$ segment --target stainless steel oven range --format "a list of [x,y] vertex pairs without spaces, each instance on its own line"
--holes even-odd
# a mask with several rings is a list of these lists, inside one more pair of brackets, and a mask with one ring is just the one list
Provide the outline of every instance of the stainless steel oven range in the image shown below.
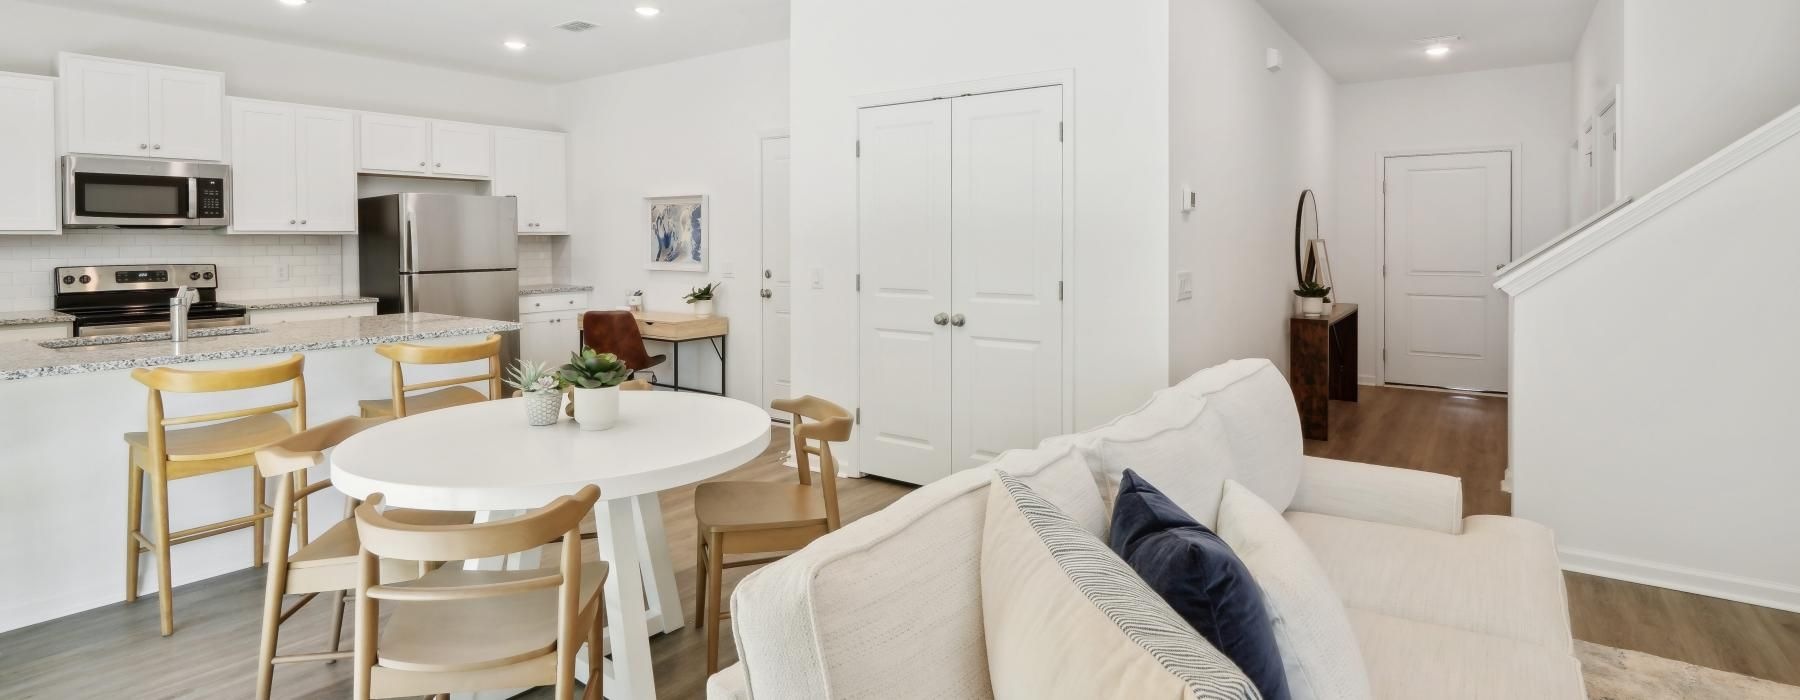
[[54,268],[54,309],[75,316],[75,336],[120,335],[169,331],[171,324],[170,300],[183,285],[197,291],[199,299],[188,311],[189,328],[200,328],[248,325],[248,310],[240,305],[217,302],[218,270],[213,264],[152,264],[148,265],[113,265]]

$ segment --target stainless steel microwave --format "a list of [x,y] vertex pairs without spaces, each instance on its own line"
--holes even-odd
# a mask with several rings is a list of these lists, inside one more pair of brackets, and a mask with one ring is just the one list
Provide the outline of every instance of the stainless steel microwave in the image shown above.
[[206,229],[227,227],[230,223],[229,166],[224,164],[152,159],[64,155],[63,227],[68,228],[145,228]]

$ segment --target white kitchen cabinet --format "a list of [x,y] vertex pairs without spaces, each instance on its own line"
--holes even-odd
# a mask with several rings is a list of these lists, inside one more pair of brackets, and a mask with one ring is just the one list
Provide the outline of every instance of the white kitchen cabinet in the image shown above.
[[55,150],[55,80],[48,77],[0,73],[0,233],[54,234],[59,232],[57,209],[58,195],[58,168]]
[[359,168],[363,170],[413,174],[428,174],[429,170],[431,125],[429,120],[391,115],[364,113],[359,116]]
[[223,75],[214,72],[66,53],[59,55],[58,72],[62,82],[62,113],[65,152],[218,161],[223,157]]
[[580,317],[588,309],[588,295],[584,293],[521,296],[520,302],[520,357],[532,361],[558,366],[567,362],[570,354],[580,349]]
[[260,326],[281,323],[372,316],[376,315],[376,304],[372,302],[360,304],[261,309],[252,309],[249,314],[250,326]]
[[72,336],[72,323],[53,323],[14,325],[0,327],[0,342],[48,340],[67,338]]
[[432,123],[431,138],[432,165],[431,170],[433,175],[483,178],[491,177],[493,170],[493,127],[483,125],[437,120]]
[[561,234],[567,232],[567,192],[566,135],[562,133],[502,128],[495,131],[493,195],[518,197],[517,231],[522,234]]
[[354,139],[352,113],[344,111],[232,97],[229,104],[232,127],[233,184],[233,233],[276,233],[287,232],[350,233],[355,231],[356,173],[354,163]]

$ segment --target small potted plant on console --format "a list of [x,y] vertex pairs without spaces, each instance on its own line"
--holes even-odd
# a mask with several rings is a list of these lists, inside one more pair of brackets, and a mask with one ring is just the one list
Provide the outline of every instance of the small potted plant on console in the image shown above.
[[1294,294],[1301,299],[1301,313],[1308,316],[1318,316],[1324,313],[1324,299],[1330,295],[1331,287],[1322,286],[1310,280],[1304,280]]
[[701,317],[710,317],[714,312],[714,295],[723,284],[715,282],[695,288],[683,298],[687,303],[693,306],[695,315]]

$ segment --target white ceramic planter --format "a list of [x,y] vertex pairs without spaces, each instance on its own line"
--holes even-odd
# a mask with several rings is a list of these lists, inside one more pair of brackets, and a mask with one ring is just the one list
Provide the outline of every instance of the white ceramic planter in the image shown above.
[[598,431],[610,429],[616,422],[619,410],[619,390],[617,386],[599,389],[574,388],[572,392],[575,420],[583,431]]
[[693,303],[694,311],[694,316],[709,316],[713,315],[713,304],[711,299],[704,301],[697,301]]
[[1301,297],[1301,311],[1304,315],[1313,316],[1323,315],[1323,297]]

